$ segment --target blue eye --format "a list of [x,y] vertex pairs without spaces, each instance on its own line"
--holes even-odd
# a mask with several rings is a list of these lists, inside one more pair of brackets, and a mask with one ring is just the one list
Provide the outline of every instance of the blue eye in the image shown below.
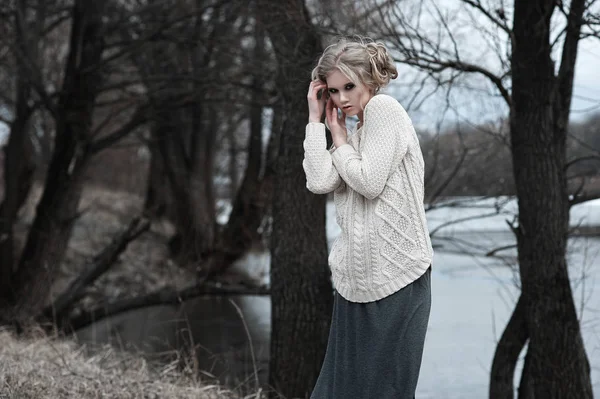
[[329,93],[332,94],[336,92],[336,89],[329,89]]
[[345,87],[346,90],[350,90],[354,88],[356,86],[353,84],[347,84]]

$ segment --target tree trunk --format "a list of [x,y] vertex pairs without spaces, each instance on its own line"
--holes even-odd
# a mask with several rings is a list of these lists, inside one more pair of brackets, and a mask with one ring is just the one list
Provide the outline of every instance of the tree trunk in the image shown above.
[[171,220],[174,220],[174,215],[167,212],[172,209],[172,199],[170,194],[170,190],[165,190],[165,186],[168,184],[162,159],[157,141],[153,137],[149,140],[148,147],[150,158],[144,206],[144,213],[153,218],[157,218],[166,217]]
[[[216,224],[213,182],[214,143],[217,130],[218,116],[207,104],[204,85],[211,77],[204,75],[211,60],[210,53],[204,50],[207,45],[201,35],[207,30],[201,15],[196,15],[194,25],[181,34],[188,34],[194,39],[187,45],[178,47],[170,46],[168,42],[158,40],[149,44],[147,49],[133,58],[147,86],[153,107],[154,123],[152,130],[153,140],[160,155],[160,163],[168,186],[158,189],[169,190],[166,213],[172,216],[176,231],[169,244],[171,253],[183,267],[196,268],[215,244]],[[168,21],[176,5],[171,2],[165,2],[146,24],[159,32],[162,26],[169,26]],[[179,76],[186,77],[168,82],[158,80],[156,76]],[[203,9],[203,2],[197,1],[197,10]],[[150,178],[157,180],[158,176],[151,173]],[[152,191],[147,199],[151,205]],[[153,182],[149,182],[151,191]]]
[[101,58],[104,46],[102,35],[102,13],[105,2],[91,2],[76,0],[72,10],[72,24],[69,50],[63,84],[57,109],[55,150],[48,171],[43,194],[13,281],[11,292],[1,294],[9,296],[9,303],[14,303],[11,316],[21,320],[28,321],[43,309],[57,271],[63,259],[76,215],[83,184],[82,173],[87,160],[86,145],[88,140],[95,100],[102,78],[101,70],[97,66]]
[[525,302],[522,295],[518,301],[514,311],[497,345],[491,371],[490,398],[512,398],[514,388],[513,383],[515,370],[519,355],[527,341],[528,337],[528,333],[525,321]]
[[[584,4],[584,0],[572,0],[568,28],[559,76],[555,76],[550,43],[550,20],[556,4],[555,0],[516,0],[514,14],[514,46],[512,56],[513,100],[510,115],[513,168],[519,204],[519,225],[516,230],[522,292],[519,302],[523,301],[525,324],[529,338],[526,373],[520,382],[523,396],[539,398],[592,398],[589,363],[585,351],[570,285],[565,256],[568,234],[569,204],[565,174],[566,158],[566,122],[568,118],[576,50]],[[510,395],[490,397],[507,398],[512,397],[512,389]]]
[[[193,197],[198,226],[203,226],[202,242],[198,243],[202,247],[200,259],[204,258],[214,247],[216,242],[216,205],[213,179],[214,175],[215,145],[218,132],[220,114],[214,105],[201,101],[194,106],[194,119],[192,135],[197,137],[197,146],[193,150],[191,179],[194,188]],[[202,120],[201,115],[207,115],[207,121]]]
[[272,321],[270,374],[269,381],[271,386],[285,397],[304,398],[310,395],[320,371],[326,348],[332,307],[333,294],[327,262],[327,244],[325,232],[325,196],[314,195],[307,190],[305,176],[302,168],[304,131],[308,118],[306,94],[310,79],[310,71],[321,50],[320,40],[311,24],[305,5],[302,0],[287,0],[276,3],[265,0],[257,0],[259,14],[273,45],[278,61],[278,81],[285,118],[281,131],[271,133],[281,135],[274,182],[273,201],[273,230],[271,240],[271,281]]
[[[27,9],[25,1],[21,0],[17,4],[17,12],[15,12],[15,44],[19,53],[16,57],[18,67],[16,73],[16,96],[15,117],[11,124],[8,144],[4,149],[4,195],[0,203],[0,292],[7,292],[11,290],[13,274],[15,270],[15,255],[13,228],[18,212],[26,200],[33,182],[35,167],[33,160],[33,149],[30,134],[30,121],[32,114],[32,110],[28,103],[31,99],[31,89],[28,77],[29,70],[23,56],[37,60],[37,46],[36,35],[37,29],[33,29],[27,21]],[[45,15],[38,13],[36,22],[43,24]]]
[[[256,71],[253,77],[253,88],[250,109],[250,133],[248,143],[248,160],[242,182],[234,198],[228,222],[218,239],[218,243],[207,267],[207,272],[209,277],[222,272],[251,248],[253,244],[259,240],[260,236],[258,231],[266,211],[268,198],[268,185],[263,183],[261,176],[261,169],[263,162],[263,147],[262,143],[263,133],[262,113],[264,100],[260,94],[263,90],[264,80],[262,73],[265,58],[264,35],[262,27],[258,26],[255,33],[255,44],[253,65]],[[233,144],[233,133],[230,138]]]
[[[189,156],[190,162],[191,203],[195,206],[191,208],[195,214],[196,228],[201,231],[201,235],[189,243],[197,246],[198,250],[196,260],[202,260],[214,248],[216,241],[216,208],[213,179],[214,175],[214,163],[216,138],[218,133],[219,119],[222,115],[218,111],[217,106],[210,101],[210,91],[203,90],[202,86],[204,81],[212,78],[218,81],[218,76],[206,76],[206,70],[212,59],[216,57],[213,53],[218,42],[213,35],[226,35],[219,28],[221,23],[216,23],[209,38],[206,42],[208,49],[203,45],[204,33],[209,29],[201,17],[197,15],[192,32],[195,43],[190,49],[192,62],[190,70],[193,78],[192,88],[196,95],[195,100],[188,110],[191,121],[191,147]],[[223,8],[220,4],[215,10],[215,19],[223,12]],[[196,0],[196,6],[200,9],[204,4],[202,0]],[[199,266],[196,271],[202,273]],[[217,65],[221,64],[216,59]]]
[[[199,140],[198,148],[192,149],[192,153],[197,151],[202,153],[192,159],[189,152],[185,151],[188,134],[192,129],[191,124],[186,124],[186,109],[175,111],[166,107],[156,109],[157,118],[156,125],[153,131],[161,156],[161,161],[167,177],[168,185],[172,194],[174,221],[176,232],[170,243],[171,252],[182,266],[189,267],[198,263],[212,247],[214,243],[215,224],[214,199],[211,189],[206,188],[207,183],[212,185],[212,169],[199,173],[198,168],[193,166],[193,161],[201,164],[212,161],[206,157],[205,150],[211,144]],[[192,134],[205,135],[205,131],[201,130]],[[210,174],[210,181],[206,182],[205,174]]]
[[230,182],[228,193],[230,198],[234,198],[237,191],[237,187],[239,179],[239,175],[237,161],[238,150],[237,146],[236,141],[235,129],[229,128],[226,132],[226,136],[228,144],[228,152],[229,158],[228,167],[228,171]]
[[518,395],[519,399],[535,399],[535,385],[533,380],[531,377],[531,354],[527,353],[525,357],[523,369],[518,390]]
[[9,140],[8,144],[4,150],[5,154],[4,173],[4,197],[0,207],[0,292],[9,292],[12,288],[12,280],[15,269],[15,254],[13,227],[17,217],[17,213],[24,203],[32,185],[35,167],[32,159],[33,151],[29,137],[29,124],[31,113],[26,103],[29,99],[28,88],[21,77],[16,80],[18,89],[16,117],[11,125]]

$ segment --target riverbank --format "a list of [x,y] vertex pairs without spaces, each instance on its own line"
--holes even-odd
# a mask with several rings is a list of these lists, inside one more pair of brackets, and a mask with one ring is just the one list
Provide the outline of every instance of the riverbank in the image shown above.
[[[241,397],[230,390],[214,385],[204,385],[195,372],[193,364],[180,361],[164,365],[156,365],[147,361],[144,357],[118,351],[108,346],[91,354],[73,341],[55,338],[35,333],[29,338],[17,338],[7,331],[0,331],[0,399],[30,398],[75,399],[99,398],[132,399],[170,398],[193,399],[231,399]],[[253,394],[251,398],[260,398],[260,394]]]

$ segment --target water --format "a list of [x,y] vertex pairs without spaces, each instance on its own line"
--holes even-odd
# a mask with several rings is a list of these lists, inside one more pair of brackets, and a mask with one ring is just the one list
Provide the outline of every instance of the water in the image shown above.
[[[487,397],[489,375],[496,343],[506,324],[518,297],[518,276],[514,264],[515,250],[509,246],[515,243],[505,221],[511,216],[508,211],[503,215],[467,221],[468,227],[453,225],[439,230],[433,240],[436,250],[432,275],[432,307],[417,395],[424,399],[478,399]],[[266,383],[268,374],[270,315],[270,299],[266,297],[243,297],[227,298],[209,297],[189,301],[179,308],[169,306],[148,308],[105,320],[80,332],[78,336],[84,342],[112,342],[127,348],[132,344],[141,349],[155,353],[181,348],[192,342],[196,350],[199,369],[223,383],[253,389],[257,383]],[[574,296],[581,321],[583,338],[591,365],[595,396],[600,394],[600,288],[600,238],[582,238],[570,239],[568,256]],[[251,253],[235,266],[248,271],[257,280],[268,281],[269,253]],[[461,218],[470,211],[459,208],[448,208],[434,211],[427,216],[432,230],[449,220]],[[580,207],[573,210],[579,223],[593,223],[597,217],[598,204],[589,204],[587,208]],[[330,244],[339,232],[333,213],[333,207],[328,205],[328,237]],[[484,256],[487,251],[506,246],[493,257]],[[517,385],[521,363],[514,378]]]

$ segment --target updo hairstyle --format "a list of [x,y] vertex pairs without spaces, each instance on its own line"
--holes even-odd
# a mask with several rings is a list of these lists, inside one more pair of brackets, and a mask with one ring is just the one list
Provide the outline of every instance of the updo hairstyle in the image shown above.
[[375,42],[368,38],[356,36],[351,38],[344,37],[325,49],[311,75],[312,79],[326,82],[326,76],[338,68],[351,82],[358,86],[363,85],[377,93],[382,88],[398,76],[397,69],[394,62],[383,43]]

